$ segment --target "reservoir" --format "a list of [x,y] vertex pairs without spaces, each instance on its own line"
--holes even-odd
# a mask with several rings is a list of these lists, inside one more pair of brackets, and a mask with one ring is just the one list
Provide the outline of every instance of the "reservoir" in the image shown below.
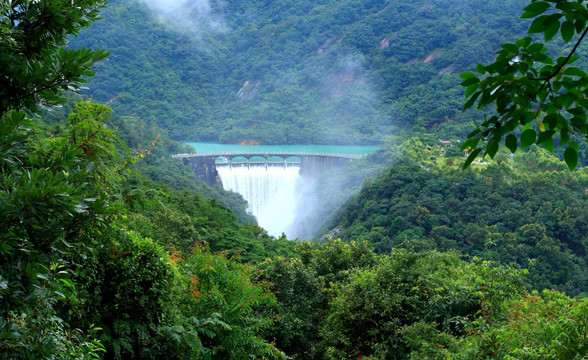
[[197,153],[217,153],[221,154],[226,153],[257,152],[289,152],[312,153],[344,154],[355,155],[366,155],[377,150],[380,146],[353,146],[331,145],[250,145],[228,144],[208,143],[186,142],[184,144],[193,147]]

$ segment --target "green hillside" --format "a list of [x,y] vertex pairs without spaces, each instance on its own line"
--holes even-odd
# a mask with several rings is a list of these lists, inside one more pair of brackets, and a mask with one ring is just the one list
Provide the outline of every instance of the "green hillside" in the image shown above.
[[[587,167],[573,171],[546,150],[533,146],[510,157],[498,148],[493,162],[475,161],[465,172],[459,133],[466,127],[456,110],[462,102],[456,75],[497,44],[502,36],[518,33],[520,2],[495,4],[438,0],[394,3],[343,0],[284,2],[189,2],[195,12],[157,0],[149,4],[160,11],[157,19],[142,2],[114,0],[104,9],[102,0],[0,1],[0,360],[59,359],[147,360],[340,359],[584,359],[588,356]],[[253,222],[240,195],[207,186],[170,154],[188,151],[159,126],[167,126],[172,137],[194,140],[289,142],[385,143],[375,152],[348,165],[337,175],[328,172],[316,180],[319,191],[303,201],[308,211],[300,225],[310,237],[316,228],[327,229],[324,236],[313,242],[275,238]],[[112,54],[85,48],[65,49],[66,41],[91,24],[101,12],[105,18],[71,43],[112,49]],[[87,92],[94,100],[67,90],[80,90],[102,60]],[[582,2],[576,3],[582,14],[588,14]],[[405,136],[388,136],[392,130]]]
[[186,15],[159,17],[140,1],[112,0],[101,13],[103,18],[71,40],[71,47],[98,47],[110,50],[111,54],[89,83],[88,95],[111,106],[121,115],[135,114],[168,130],[173,139],[235,143],[245,141],[272,144],[348,144],[381,143],[384,135],[418,126],[431,127],[440,123],[469,120],[468,114],[461,115],[463,94],[457,75],[481,62],[488,63],[500,43],[524,32],[527,24],[518,18],[525,0],[495,2],[479,1],[355,1],[235,1],[213,2],[208,13],[195,11]]
[[[583,216],[588,211],[586,190],[588,183],[586,168],[570,174],[564,162],[557,160],[545,150],[537,147],[515,157],[513,162],[514,170],[510,167],[508,158],[503,154],[497,157],[497,162],[476,165],[466,171],[458,169],[465,159],[439,156],[439,149],[424,146],[419,140],[403,144],[404,149],[391,167],[376,177],[365,181],[361,190],[338,211],[330,225],[331,233],[347,241],[362,239],[370,242],[379,253],[387,253],[396,248],[405,248],[417,251],[437,250],[442,251],[458,250],[462,253],[529,269],[528,283],[532,289],[559,289],[569,294],[586,296],[588,289],[588,225]],[[432,154],[428,159],[424,153]]]

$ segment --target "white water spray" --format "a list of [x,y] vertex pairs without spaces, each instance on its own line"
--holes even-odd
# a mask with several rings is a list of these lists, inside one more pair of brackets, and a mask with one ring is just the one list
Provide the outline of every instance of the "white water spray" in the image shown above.
[[230,165],[217,166],[217,170],[224,188],[241,194],[249,204],[249,210],[257,219],[260,226],[267,230],[270,235],[279,236],[284,232],[290,238],[295,236],[291,231],[291,227],[295,220],[298,200],[297,192],[301,184],[300,167],[296,165],[280,166],[250,165]]

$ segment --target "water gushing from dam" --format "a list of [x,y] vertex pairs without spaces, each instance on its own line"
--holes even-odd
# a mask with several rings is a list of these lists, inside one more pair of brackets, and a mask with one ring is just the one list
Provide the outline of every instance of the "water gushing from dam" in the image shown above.
[[[249,212],[257,218],[259,224],[272,235],[278,237],[284,232],[290,240],[298,237],[311,238],[328,215],[317,215],[325,205],[324,200],[334,196],[323,197],[326,192],[332,194],[340,191],[338,187],[330,184],[328,189],[318,190],[317,186],[322,186],[320,180],[335,176],[334,171],[359,158],[376,150],[378,146],[289,145],[247,145],[200,143],[185,143],[194,148],[194,152],[171,155],[190,167],[198,179],[212,186],[220,183],[225,189],[241,194],[249,204]],[[323,198],[318,197],[322,190]]]
[[267,230],[270,235],[279,236],[284,232],[289,238],[297,236],[291,229],[296,217],[302,179],[299,165],[278,166],[252,165],[243,164],[239,165],[227,165],[217,166],[218,173],[224,188],[241,194],[249,205],[249,210],[257,219],[260,226]]

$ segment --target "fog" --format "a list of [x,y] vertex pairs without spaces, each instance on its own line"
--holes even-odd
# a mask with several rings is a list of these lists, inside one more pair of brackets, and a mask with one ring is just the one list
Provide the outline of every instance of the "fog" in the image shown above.
[[194,37],[194,40],[201,40],[204,32],[226,32],[228,28],[223,18],[222,12],[218,9],[217,2],[208,0],[137,0],[146,4],[162,23],[174,30],[188,33]]

